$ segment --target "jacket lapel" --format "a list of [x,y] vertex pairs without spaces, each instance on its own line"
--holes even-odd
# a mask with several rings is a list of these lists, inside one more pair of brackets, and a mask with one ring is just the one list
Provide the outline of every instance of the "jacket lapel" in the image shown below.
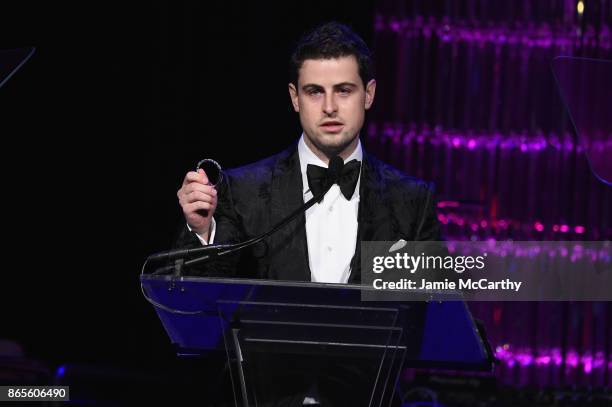
[[[271,279],[286,280],[311,281],[311,275],[309,266],[305,224],[305,219],[303,214],[273,236],[270,246],[270,257],[274,263],[270,265]],[[295,143],[292,147],[281,153],[272,170],[271,204],[270,211],[270,228],[288,216],[304,204],[302,179],[297,146]]]
[[388,238],[389,220],[389,208],[385,201],[383,180],[378,167],[376,160],[364,151],[362,165],[359,194],[360,192],[360,199],[358,211],[358,226],[355,253],[351,261],[351,272],[348,282],[358,284],[361,280],[361,241],[383,240]]
[[[391,224],[390,209],[384,194],[384,183],[377,160],[364,152],[363,157],[359,192],[360,198],[358,213],[358,229],[354,255],[351,261],[351,272],[348,283],[361,283],[361,241],[389,240],[391,233],[390,228]],[[282,280],[311,281],[311,275],[306,235],[305,218],[301,216],[271,237],[269,251],[271,262],[269,269],[271,274],[268,278]],[[303,189],[297,145],[297,143],[280,154],[272,170],[270,217],[270,228],[288,216],[303,204]]]

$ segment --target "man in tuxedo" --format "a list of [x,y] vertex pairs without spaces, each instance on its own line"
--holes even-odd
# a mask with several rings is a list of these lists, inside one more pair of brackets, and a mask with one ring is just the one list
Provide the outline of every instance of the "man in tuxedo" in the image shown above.
[[196,275],[217,275],[337,283],[360,283],[360,241],[439,240],[439,227],[430,184],[404,174],[363,151],[359,137],[365,114],[374,102],[376,82],[371,73],[371,54],[363,40],[346,26],[336,23],[326,23],[305,36],[299,42],[291,58],[292,77],[288,87],[292,106],[299,116],[303,132],[297,143],[278,154],[250,165],[227,171],[221,185],[212,187],[204,170],[187,173],[177,195],[187,223],[176,242],[177,247],[195,247],[203,244],[240,242],[267,231],[302,205],[325,183],[325,171],[331,158],[339,155],[346,163],[339,184],[333,185],[322,201],[314,205],[301,217],[247,253],[186,271]]
[[[360,241],[439,240],[439,226],[430,184],[406,175],[364,152],[359,138],[366,112],[374,103],[376,82],[371,73],[371,55],[363,40],[347,27],[336,23],[328,23],[305,35],[299,42],[291,58],[293,76],[288,86],[292,106],[299,116],[303,131],[298,141],[283,152],[253,164],[227,171],[220,186],[212,187],[204,170],[187,173],[177,194],[186,222],[176,243],[177,247],[195,247],[208,244],[241,242],[268,231],[321,191],[329,180],[328,163],[338,155],[345,163],[340,177],[320,202],[308,209],[306,213],[247,252],[186,270],[187,275],[225,276],[332,283],[360,283]],[[361,405],[368,396],[369,387],[356,385],[363,371],[351,364],[340,363],[316,373],[318,364],[301,361],[298,365],[304,369],[289,377],[284,369],[269,369],[273,374],[283,370],[284,384],[276,386],[293,400],[287,405],[300,405],[308,400],[308,388],[315,380],[320,387],[317,395],[337,400],[335,405]],[[325,373],[329,380],[320,380]]]

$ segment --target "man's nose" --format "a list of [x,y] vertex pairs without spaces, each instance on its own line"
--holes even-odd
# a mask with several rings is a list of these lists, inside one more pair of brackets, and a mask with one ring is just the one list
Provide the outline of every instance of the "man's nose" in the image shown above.
[[330,115],[334,114],[337,110],[337,105],[333,93],[328,93],[325,98],[323,109],[325,114]]

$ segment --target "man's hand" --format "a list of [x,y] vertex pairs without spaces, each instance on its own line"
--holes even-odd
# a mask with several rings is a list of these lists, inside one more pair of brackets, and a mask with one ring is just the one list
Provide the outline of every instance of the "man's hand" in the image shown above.
[[209,184],[208,177],[203,169],[199,169],[198,172],[188,172],[185,177],[182,185],[177,194],[178,199],[181,206],[187,223],[193,231],[208,241],[211,222],[217,205],[217,192],[215,188]]

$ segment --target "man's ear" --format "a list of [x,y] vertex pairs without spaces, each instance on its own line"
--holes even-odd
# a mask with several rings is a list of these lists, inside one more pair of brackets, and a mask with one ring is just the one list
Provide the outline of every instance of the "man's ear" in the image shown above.
[[295,86],[292,82],[288,84],[289,93],[293,107],[295,112],[299,112],[298,94]]
[[371,79],[368,83],[365,90],[366,94],[365,101],[365,110],[368,110],[372,105],[374,101],[376,86],[376,81],[375,79]]

